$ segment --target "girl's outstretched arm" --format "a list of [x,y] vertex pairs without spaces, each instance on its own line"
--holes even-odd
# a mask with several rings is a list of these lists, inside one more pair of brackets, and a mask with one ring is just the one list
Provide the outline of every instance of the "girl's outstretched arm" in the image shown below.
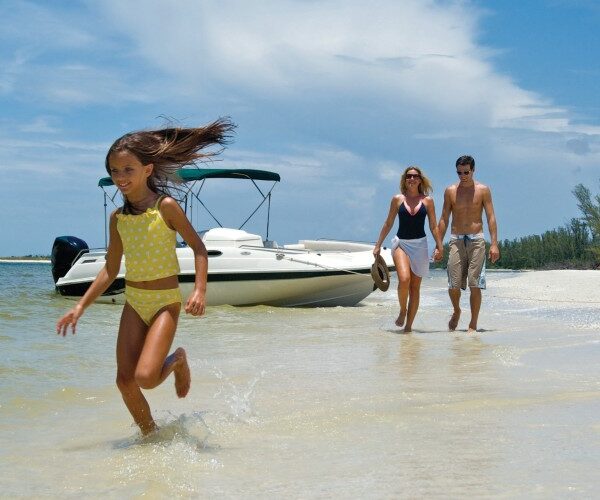
[[166,197],[160,204],[161,213],[169,226],[178,232],[193,251],[194,255],[195,272],[196,276],[194,289],[186,301],[185,308],[186,313],[196,316],[200,316],[204,314],[205,310],[205,299],[207,282],[208,264],[208,254],[204,244],[178,203],[172,197]]
[[105,259],[106,263],[84,295],[73,308],[58,320],[56,327],[57,334],[65,336],[70,325],[74,335],[76,332],[76,326],[79,319],[87,307],[91,304],[107,289],[117,276],[119,271],[123,252],[122,242],[119,234],[117,230],[117,220],[116,211],[111,214],[110,223],[110,239]]

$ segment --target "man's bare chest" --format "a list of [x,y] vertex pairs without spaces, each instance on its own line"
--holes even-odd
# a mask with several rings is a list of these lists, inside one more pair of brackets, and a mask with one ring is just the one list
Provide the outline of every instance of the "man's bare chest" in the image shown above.
[[466,211],[477,210],[481,210],[483,206],[483,197],[480,193],[475,190],[467,190],[463,191],[459,191],[455,193],[454,201],[453,205],[454,205],[455,210]]

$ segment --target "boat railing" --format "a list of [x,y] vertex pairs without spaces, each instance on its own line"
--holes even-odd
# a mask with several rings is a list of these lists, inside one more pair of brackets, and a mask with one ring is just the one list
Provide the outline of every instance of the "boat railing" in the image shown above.
[[285,247],[287,246],[278,247],[280,246],[274,247],[268,247],[252,245],[241,245],[240,248],[251,250],[257,250],[264,251],[276,254],[282,252],[298,254],[308,253],[310,251],[306,249],[299,249],[301,248],[295,249]]
[[329,241],[336,242],[353,243],[367,245],[373,247],[375,243],[371,241],[355,240],[341,240],[336,238],[321,237],[316,239],[315,241]]
[[323,252],[356,252],[369,251],[373,249],[373,244],[367,243],[342,240],[335,240],[320,239],[316,240],[300,240],[298,244],[309,250]]
[[314,253],[316,252],[325,254],[332,253],[351,253],[369,251],[373,250],[373,245],[367,243],[349,242],[341,240],[301,240],[297,243],[271,247],[267,246],[246,245],[242,245],[238,248],[251,249],[276,253],[284,252],[298,254]]

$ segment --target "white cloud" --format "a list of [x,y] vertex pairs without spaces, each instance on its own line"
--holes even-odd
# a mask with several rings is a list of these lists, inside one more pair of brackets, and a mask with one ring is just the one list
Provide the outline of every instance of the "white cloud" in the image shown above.
[[[484,13],[467,0],[411,0],[368,3],[352,0],[170,1],[158,0],[40,3],[7,0],[0,5],[0,93],[5,118],[0,119],[0,172],[35,172],[41,188],[94,193],[108,144],[99,144],[126,131],[154,125],[162,113],[187,121],[207,121],[219,114],[229,114],[240,126],[237,143],[225,152],[222,165],[279,171],[283,181],[274,199],[280,210],[281,230],[306,235],[317,228],[336,237],[373,239],[373,223],[384,217],[404,165],[420,163],[435,182],[437,201],[445,184],[456,181],[452,161],[461,154],[472,153],[478,161],[478,176],[506,201],[496,206],[503,236],[519,235],[538,227],[543,230],[572,215],[567,208],[556,211],[556,200],[569,195],[570,183],[596,181],[600,154],[600,130],[584,117],[530,89],[524,89],[509,75],[499,72],[494,60],[500,49],[480,46],[477,35]],[[6,175],[7,182],[29,191],[31,175]],[[542,183],[545,196],[532,195],[530,190]],[[580,114],[597,114],[597,109],[582,106]]]
[[31,122],[20,125],[20,129],[22,132],[31,133],[52,134],[56,134],[60,132],[59,128],[51,125],[52,119],[51,117],[38,116]]
[[[17,45],[5,61],[0,76],[0,92],[11,92],[51,102],[81,105],[97,103],[154,103],[171,93],[173,99],[205,105],[216,100],[245,107],[254,99],[308,106],[317,112],[333,98],[339,107],[360,106],[392,112],[404,117],[417,117],[424,122],[420,130],[412,130],[416,138],[448,138],[448,124],[468,118],[470,127],[505,128],[600,135],[600,127],[575,124],[568,110],[514,83],[511,78],[496,71],[493,62],[494,51],[477,43],[478,26],[483,12],[466,1],[443,2],[414,0],[378,2],[377,8],[357,0],[328,0],[316,2],[289,0],[198,2],[194,0],[181,0],[173,4],[159,0],[108,1],[88,4],[89,11],[78,10],[61,12],[27,2],[9,2],[2,12],[7,18],[0,22],[9,46]],[[61,64],[47,62],[44,56],[64,51]],[[18,29],[26,22],[35,29]],[[133,43],[133,47],[118,42],[123,39]]]
[[[376,7],[357,0],[335,0],[316,2],[292,0],[275,0],[248,3],[241,0],[225,0],[217,2],[178,1],[178,9],[168,8],[163,1],[138,1],[122,2],[114,0],[107,3],[109,15],[133,38],[141,56],[167,73],[176,76],[179,86],[212,97],[221,87],[223,94],[235,93],[304,102],[307,96],[346,95],[349,100],[375,101],[379,106],[415,109],[427,114],[432,121],[468,116],[473,125],[497,128],[514,128],[555,132],[576,131],[599,135],[599,127],[578,127],[572,124],[568,112],[533,92],[522,89],[509,78],[494,69],[491,50],[478,45],[475,38],[481,13],[471,3],[406,0],[402,2],[379,2]],[[128,22],[134,16],[138,23]]]
[[395,181],[399,183],[401,174],[404,169],[408,164],[404,166],[394,162],[381,162],[378,168],[379,174],[379,178],[385,181]]
[[42,5],[27,1],[17,0],[4,0],[0,6],[0,39],[12,45],[16,44],[21,47],[27,47],[29,51],[40,52],[46,52],[50,49],[81,49],[92,46],[97,40],[90,31],[85,29],[84,22],[71,10],[53,10],[52,4]]
[[127,52],[110,33],[110,26],[86,10],[84,4],[75,4],[58,7],[52,4],[42,5],[31,2],[7,1],[0,6],[0,42],[4,44],[0,58],[0,95],[11,96],[14,100],[47,107],[55,105],[83,105],[101,103],[114,105],[125,102],[149,103],[162,94],[164,88],[158,78],[148,79],[140,78],[136,67],[132,65]]
[[80,179],[84,177],[94,179],[101,176],[104,156],[109,145],[96,143],[61,140],[52,140],[36,138],[26,139],[19,139],[3,131],[0,135],[0,172],[12,172],[16,178],[20,172],[32,172],[40,175],[36,181],[46,182],[50,177],[75,178]]

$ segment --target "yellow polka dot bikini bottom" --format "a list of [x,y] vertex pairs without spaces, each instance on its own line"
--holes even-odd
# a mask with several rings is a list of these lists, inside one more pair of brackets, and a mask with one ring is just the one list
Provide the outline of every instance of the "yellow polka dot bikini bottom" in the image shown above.
[[182,303],[182,296],[179,288],[159,290],[149,290],[137,288],[126,285],[125,292],[125,297],[127,302],[137,313],[144,322],[149,325],[157,312],[168,305],[176,303]]

